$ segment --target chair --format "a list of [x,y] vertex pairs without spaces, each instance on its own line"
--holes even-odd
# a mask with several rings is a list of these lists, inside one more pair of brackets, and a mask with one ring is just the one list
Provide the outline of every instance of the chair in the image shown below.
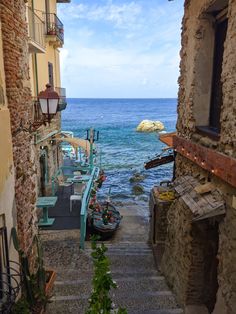
[[74,194],[70,196],[70,212],[72,212],[73,202],[74,201],[81,201],[82,199],[83,193],[85,189],[86,185],[83,183],[75,183],[74,186]]
[[82,175],[81,174],[81,172],[79,171],[73,171],[73,175],[76,176]]
[[64,176],[62,175],[61,175],[57,176],[57,178],[58,186],[62,188],[62,195],[64,195],[64,188],[67,187],[71,187],[71,192],[72,190],[73,182],[67,182],[64,180]]
[[82,199],[82,195],[71,195],[70,198],[70,212],[72,212],[73,201],[81,201]]

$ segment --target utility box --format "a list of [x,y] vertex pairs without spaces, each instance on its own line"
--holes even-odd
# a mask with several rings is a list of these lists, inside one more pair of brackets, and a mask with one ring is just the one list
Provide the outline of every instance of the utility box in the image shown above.
[[168,226],[167,218],[167,214],[171,204],[172,204],[173,200],[166,200],[160,199],[160,195],[167,192],[174,191],[168,186],[154,186],[151,192],[149,203],[150,217],[150,242],[152,245],[155,258],[158,267],[159,266],[164,250],[164,245],[167,233],[167,224]]
[[172,203],[172,200],[164,200],[159,198],[159,195],[164,192],[167,192],[172,191],[171,188],[167,187],[159,186],[155,186],[151,191],[150,199],[149,203],[150,215],[151,216],[150,221],[150,241],[153,245],[160,241],[165,241],[167,232],[167,213],[169,208]]

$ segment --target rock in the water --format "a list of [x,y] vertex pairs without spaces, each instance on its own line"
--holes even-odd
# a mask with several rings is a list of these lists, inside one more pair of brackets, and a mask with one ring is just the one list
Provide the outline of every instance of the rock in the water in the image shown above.
[[138,173],[135,173],[129,180],[131,183],[136,182],[140,182],[144,180],[145,178],[145,176]]
[[153,132],[160,131],[164,129],[164,124],[162,122],[158,121],[146,120],[144,120],[137,126],[136,131],[141,132]]
[[136,195],[140,195],[144,193],[144,188],[140,185],[136,185],[132,187],[134,188],[132,189],[134,194]]

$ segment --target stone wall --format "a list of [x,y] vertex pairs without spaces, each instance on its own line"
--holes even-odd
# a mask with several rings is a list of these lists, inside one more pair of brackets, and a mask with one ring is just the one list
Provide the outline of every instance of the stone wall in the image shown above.
[[2,25],[2,33],[4,61],[6,84],[6,94],[8,101],[8,107],[10,112],[11,124],[11,128],[13,139],[13,153],[16,183],[15,184],[15,199],[17,214],[18,230],[22,247],[26,251],[30,253],[33,235],[36,229],[35,224],[36,182],[35,154],[32,148],[32,135],[22,130],[21,125],[26,126],[32,117],[32,106],[29,76],[28,57],[28,40],[26,18],[26,8],[24,0],[2,0],[0,3],[0,17]]
[[[204,13],[210,5],[216,1],[209,0],[201,0],[199,1],[186,1],[185,6],[185,13],[182,26],[182,42],[179,85],[178,106],[178,118],[177,125],[178,135],[191,139],[195,142],[207,147],[215,149],[232,157],[236,157],[236,147],[235,134],[236,128],[235,124],[236,112],[235,108],[236,98],[235,86],[236,78],[236,59],[235,55],[236,43],[236,33],[235,29],[236,19],[236,0],[229,1],[228,18],[228,26],[227,37],[225,42],[223,68],[222,74],[223,90],[223,102],[221,110],[221,129],[219,141],[215,141],[206,136],[200,135],[196,133],[196,126],[207,124],[209,113],[209,91],[211,87],[211,76],[207,72],[211,73],[212,63],[212,54],[208,51],[213,49],[214,40],[210,40],[211,34],[212,21],[209,17],[205,17]],[[228,1],[217,1],[225,3]]]
[[[211,78],[208,73],[212,73],[212,62],[214,42],[212,36],[214,23],[207,11],[210,6],[214,4],[219,7],[224,7],[227,1],[222,0],[216,1],[210,0],[186,1],[182,29],[182,42],[179,86],[177,131],[179,136],[232,157],[236,159],[236,93],[235,89],[236,81],[236,0],[228,0],[228,29],[224,49],[222,77],[223,89],[223,103],[221,109],[221,132],[218,140],[213,139],[206,135],[197,132],[196,125],[207,125],[209,116]],[[219,247],[217,256],[219,263],[217,277],[219,286],[215,308],[213,313],[232,314],[236,311],[236,213],[236,189],[210,173],[204,170],[191,161],[177,153],[176,164],[176,177],[187,174],[193,175],[203,182],[212,181],[221,192],[226,204],[226,214],[219,222],[218,232],[219,240]],[[183,304],[198,303],[194,290],[193,283],[198,276],[191,278],[190,274],[194,271],[191,261],[197,258],[201,259],[201,246],[198,242],[201,236],[201,232],[194,233],[189,211],[179,200],[170,208],[168,234],[165,253],[163,259],[163,269],[169,282],[177,293],[178,299]],[[196,244],[200,255],[196,256],[193,250]],[[204,273],[199,269],[197,273],[200,277]],[[205,303],[204,296],[201,303]]]
[[191,261],[192,257],[191,252],[191,246],[192,238],[190,234],[191,232],[191,213],[186,207],[182,201],[175,200],[169,210],[167,217],[168,223],[169,221],[167,236],[164,255],[162,259],[161,268],[164,273],[169,284],[176,294],[179,302],[183,305],[186,303],[186,294],[188,282],[189,270],[191,266]]

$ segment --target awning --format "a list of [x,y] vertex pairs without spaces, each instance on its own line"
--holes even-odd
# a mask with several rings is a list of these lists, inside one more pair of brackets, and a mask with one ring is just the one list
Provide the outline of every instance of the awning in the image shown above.
[[173,138],[176,134],[176,132],[172,132],[170,133],[160,134],[159,136],[159,140],[171,148],[173,147]]
[[193,214],[192,217],[192,221],[197,221],[223,215],[227,212],[226,211],[224,201],[221,194],[213,184],[210,185],[209,183],[202,184],[195,178],[191,176],[187,175],[188,176],[182,176],[177,178],[174,182],[174,188],[177,193]]
[[90,144],[88,140],[83,139],[74,137],[75,138],[65,137],[67,138],[62,137],[60,138],[56,138],[55,140],[59,142],[64,142],[68,143],[74,147],[75,148],[81,147],[86,153],[88,157],[90,154]]

